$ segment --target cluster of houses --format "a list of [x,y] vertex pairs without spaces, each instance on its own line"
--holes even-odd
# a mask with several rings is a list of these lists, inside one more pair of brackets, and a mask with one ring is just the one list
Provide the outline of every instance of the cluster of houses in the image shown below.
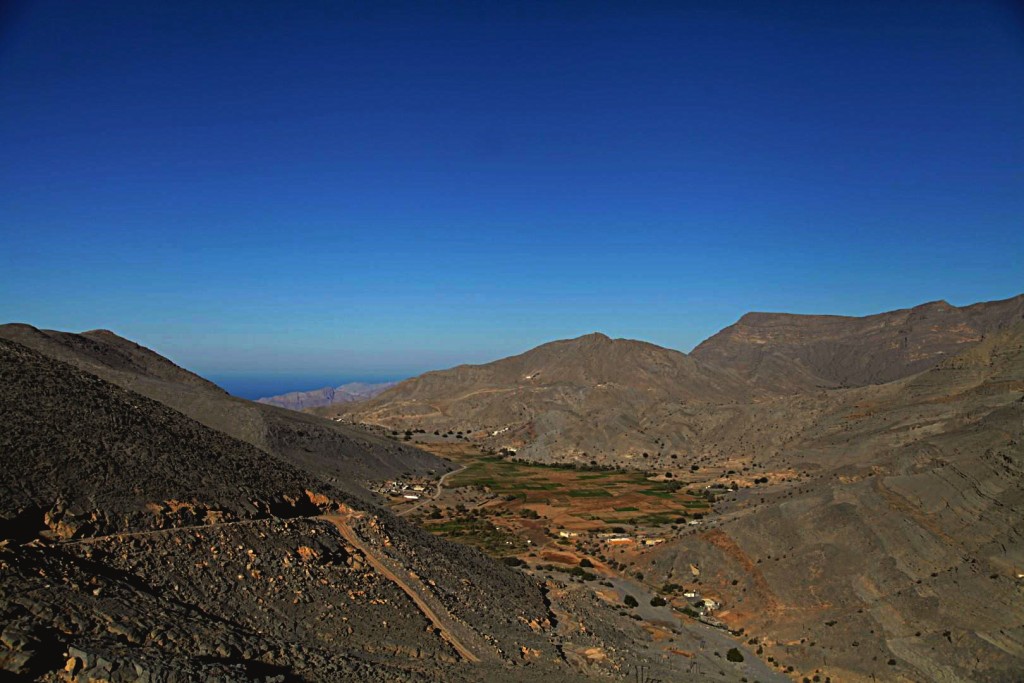
[[[619,532],[600,532],[596,534],[598,540],[611,547],[618,547],[630,545],[634,545],[640,547],[652,547],[664,543],[666,538],[658,536],[652,536],[645,534],[627,534]],[[567,532],[574,534],[576,532]]]
[[383,494],[395,497],[401,497],[407,500],[412,501],[419,500],[426,488],[425,484],[406,482],[399,480],[390,480],[384,482],[377,488],[377,492]]

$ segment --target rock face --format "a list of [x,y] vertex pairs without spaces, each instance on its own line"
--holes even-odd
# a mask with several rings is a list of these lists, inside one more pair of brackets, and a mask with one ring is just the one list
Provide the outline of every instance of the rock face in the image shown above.
[[852,387],[885,383],[923,371],[946,357],[955,355],[981,340],[985,335],[1024,320],[1024,294],[1007,300],[981,303],[959,308],[942,301],[860,318],[837,316],[752,313],[698,345],[690,355],[703,361],[732,369],[759,386],[774,391],[792,393],[820,388]]
[[[390,427],[486,428],[484,444],[517,443],[523,456],[565,460],[602,457],[657,473],[671,470],[684,485],[720,481],[713,513],[696,526],[684,525],[638,559],[648,585],[683,584],[720,603],[715,616],[801,680],[1011,681],[1024,669],[1024,531],[1024,329],[1020,298],[959,309],[937,303],[865,319],[771,321],[747,318],[694,356],[593,334],[483,366],[465,366],[404,382],[352,412]],[[374,473],[447,470],[442,460],[352,427],[228,396],[212,384],[111,333],[66,334],[7,325],[0,329],[0,670],[35,680],[516,680],[621,674],[638,655],[634,638],[615,635],[639,627],[583,600],[540,585],[466,547],[449,545],[377,507],[358,480]]]
[[291,392],[281,395],[257,399],[258,403],[273,405],[296,411],[312,408],[324,407],[339,404],[345,404],[368,400],[397,384],[396,382],[376,383],[370,383],[352,382],[335,387],[326,387],[317,390],[300,392]]
[[813,412],[821,390],[886,383],[918,373],[977,344],[987,335],[1024,321],[1023,295],[1011,299],[956,308],[942,301],[863,318],[752,313],[699,345],[690,355],[637,341],[613,340],[599,334],[546,344],[523,354],[482,365],[468,365],[426,374],[403,382],[369,401],[334,408],[330,414],[391,429],[473,431],[475,438],[493,449],[512,448],[527,459],[634,465],[648,453],[647,467],[675,455],[687,462],[694,453],[720,449],[726,443],[745,449],[744,441],[732,427],[737,415],[754,414],[771,423],[794,411],[796,417],[807,413],[793,403],[779,404],[773,398],[793,395],[806,397]]

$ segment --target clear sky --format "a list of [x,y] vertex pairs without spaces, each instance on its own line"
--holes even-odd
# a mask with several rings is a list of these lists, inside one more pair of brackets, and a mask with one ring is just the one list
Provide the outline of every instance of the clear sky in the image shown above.
[[209,376],[393,377],[520,352],[542,342],[597,330],[685,350],[750,310],[866,314],[943,298],[960,305],[1024,292],[1024,11],[1017,2],[867,2],[533,3],[133,2],[6,2],[0,18],[0,319],[68,330],[110,328]]

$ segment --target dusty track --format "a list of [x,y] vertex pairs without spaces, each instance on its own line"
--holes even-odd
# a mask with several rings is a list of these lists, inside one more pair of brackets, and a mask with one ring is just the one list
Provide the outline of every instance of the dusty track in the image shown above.
[[[459,655],[463,660],[478,664],[481,660],[453,630],[467,631],[468,627],[458,623],[415,577],[405,580],[389,567],[384,560],[374,553],[373,549],[358,536],[349,524],[350,514],[336,514],[310,518],[324,520],[332,524],[347,542],[359,550],[374,569],[405,592],[417,607]],[[162,529],[128,532],[63,541],[57,545],[84,545],[115,539],[119,540],[163,534],[212,529],[240,525],[249,525],[271,522],[274,517],[212,524],[181,526]],[[438,493],[442,484],[438,481]],[[436,603],[436,608],[431,606],[431,602]],[[414,588],[413,583],[419,584]]]
[[[388,567],[384,560],[375,554],[372,548],[360,539],[348,523],[349,515],[325,515],[321,518],[334,525],[345,539],[362,553],[373,568],[404,591],[439,632],[442,638],[450,644],[464,660],[474,663],[480,663],[480,658],[465,645],[452,630],[460,630],[452,617],[438,603],[438,610],[433,609],[429,603],[437,601],[417,579],[412,580],[420,586],[418,590]],[[444,618],[440,613],[445,613]]]
[[208,530],[225,527],[264,524],[275,521],[282,521],[281,518],[270,517],[257,518],[207,524],[201,524],[181,526],[174,526],[161,529],[121,532],[111,534],[71,539],[60,540],[55,544],[59,546],[74,545],[87,545],[112,539],[122,540],[127,538],[142,537],[195,530]]

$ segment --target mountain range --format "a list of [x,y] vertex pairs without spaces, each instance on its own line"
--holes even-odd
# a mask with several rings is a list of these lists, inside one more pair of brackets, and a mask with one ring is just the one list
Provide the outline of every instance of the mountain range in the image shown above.
[[850,680],[865,680],[877,662],[900,663],[888,672],[901,680],[1006,681],[1024,666],[1024,613],[1019,598],[1024,575],[1024,296],[959,308],[940,302],[863,318],[752,313],[696,347],[689,356],[643,343],[592,335],[549,345],[485,366],[464,366],[411,379],[346,413],[349,418],[399,429],[460,430],[487,449],[513,451],[517,459],[622,466],[686,480],[721,482],[733,492],[717,497],[715,520],[699,531],[680,535],[649,553],[640,568],[653,585],[675,581],[699,567],[701,583],[731,606],[720,618],[776,647],[806,672],[827,666]]
[[880,384],[912,375],[979,342],[987,335],[1024,320],[1023,296],[960,308],[941,302],[862,318],[761,313],[747,314],[740,321],[698,345],[689,355],[643,342],[609,338],[599,333],[543,345],[519,355],[482,365],[464,365],[406,380],[368,401],[321,411],[325,415],[397,429],[473,431],[483,444],[494,449],[511,448],[524,458],[609,464],[634,462],[646,452],[653,463],[672,454],[689,457],[715,447],[714,440],[701,435],[732,414],[787,396],[816,396],[823,390]]
[[593,671],[567,661],[564,649],[580,649],[639,637],[640,627],[625,624],[626,632],[605,625],[594,601],[568,608],[592,624],[591,632],[565,635],[555,632],[554,606],[543,585],[469,547],[442,541],[388,512],[362,484],[368,479],[447,473],[453,466],[429,454],[357,428],[236,398],[143,347],[104,330],[75,335],[7,324],[0,331],[0,675],[30,680],[412,681],[512,681],[534,676],[581,681],[625,660],[595,662]]
[[[404,430],[441,442],[453,436],[511,459],[637,470],[707,492],[715,511],[701,526],[683,526],[638,557],[637,574],[652,586],[693,580],[725,606],[715,616],[735,634],[737,653],[764,647],[805,673],[826,669],[835,680],[1012,681],[1024,666],[1024,378],[1024,295],[960,308],[941,302],[860,318],[759,313],[747,315],[686,354],[641,342],[592,335],[550,343],[512,358],[421,375],[361,402],[312,409],[333,419],[239,399],[144,347],[104,330],[75,334],[15,324],[0,326],[0,667],[31,679],[173,680],[173,676],[227,680],[578,680],[620,678],[644,665],[667,666],[645,653],[643,624],[597,603],[591,592],[535,580],[468,547],[441,540],[383,508],[366,482],[452,473],[453,464],[380,432]],[[687,652],[718,680],[750,680],[749,670],[720,668],[713,652]],[[674,680],[702,680],[699,675],[673,672]]]
[[373,383],[352,382],[335,387],[324,387],[316,390],[291,392],[284,394],[256,399],[258,403],[273,405],[292,410],[299,411],[309,408],[315,408],[367,400],[394,386],[397,382]]

